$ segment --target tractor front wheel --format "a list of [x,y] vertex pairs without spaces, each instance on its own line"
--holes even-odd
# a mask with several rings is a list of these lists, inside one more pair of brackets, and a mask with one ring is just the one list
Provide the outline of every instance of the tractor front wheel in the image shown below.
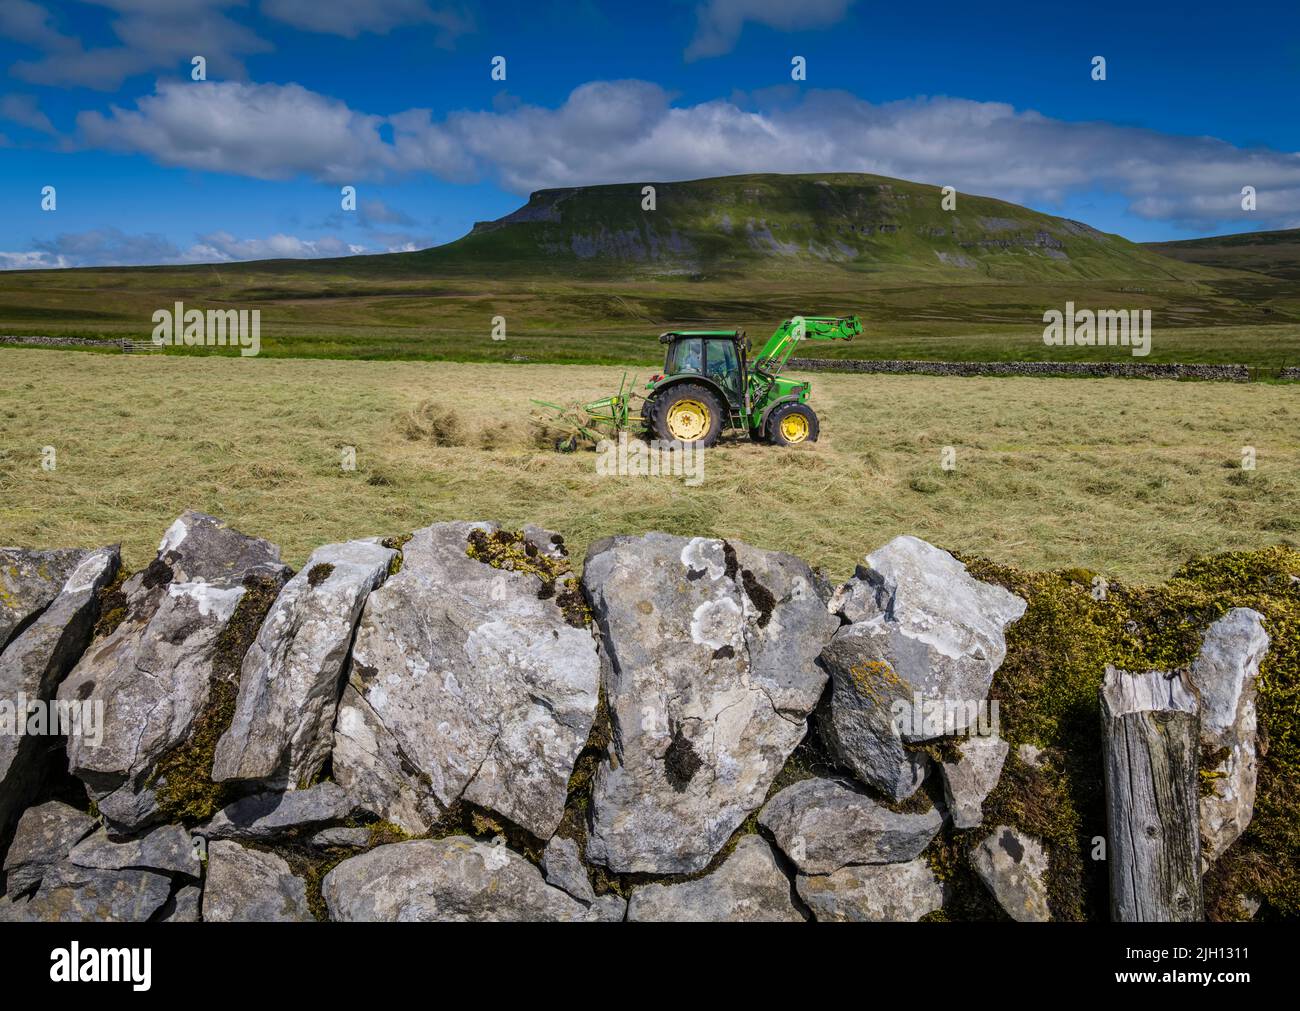
[[773,444],[786,446],[816,441],[819,434],[819,423],[816,414],[804,403],[789,403],[776,408],[768,419],[767,428],[768,437]]
[[723,427],[723,409],[716,395],[706,387],[692,383],[682,383],[655,394],[650,413],[650,430],[659,441],[697,444],[708,448],[717,442]]

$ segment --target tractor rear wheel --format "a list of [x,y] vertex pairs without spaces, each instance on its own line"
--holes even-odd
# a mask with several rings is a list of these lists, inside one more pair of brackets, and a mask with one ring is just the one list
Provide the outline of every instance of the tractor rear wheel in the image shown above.
[[723,408],[716,395],[706,387],[692,383],[681,383],[666,390],[655,394],[650,413],[650,428],[653,435],[662,442],[675,442],[696,444],[707,448],[717,442],[723,427]]
[[812,442],[817,440],[819,433],[819,422],[817,416],[805,403],[789,403],[776,408],[768,420],[767,431],[770,441],[777,445],[795,445],[805,442]]

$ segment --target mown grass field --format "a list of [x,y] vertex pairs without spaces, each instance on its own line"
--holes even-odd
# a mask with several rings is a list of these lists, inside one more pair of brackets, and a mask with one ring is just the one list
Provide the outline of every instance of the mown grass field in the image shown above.
[[[282,546],[286,559],[299,566],[319,543],[403,532],[440,519],[485,518],[513,525],[535,522],[563,532],[576,554],[601,535],[649,530],[730,537],[797,553],[842,579],[864,553],[903,532],[958,551],[1028,568],[1086,567],[1124,581],[1159,581],[1191,555],[1300,540],[1300,391],[1282,385],[1050,379],[964,379],[846,375],[813,376],[813,402],[823,421],[821,442],[789,451],[732,440],[707,453],[703,483],[689,488],[678,479],[598,476],[593,452],[560,455],[533,445],[528,398],[589,399],[618,386],[619,370],[607,367],[120,356],[0,347],[0,543],[33,546],[123,544],[129,565],[147,564],[166,526],[185,508],[202,509]],[[1257,470],[1241,469],[1244,446],[1256,448]],[[58,451],[55,471],[40,467],[45,445]],[[356,446],[356,471],[339,466],[346,446]],[[943,447],[955,448],[955,471],[940,469]]]

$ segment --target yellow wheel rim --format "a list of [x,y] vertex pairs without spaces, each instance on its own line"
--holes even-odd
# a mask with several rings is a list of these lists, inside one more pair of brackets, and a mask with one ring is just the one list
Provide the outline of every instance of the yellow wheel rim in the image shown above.
[[675,403],[669,408],[666,421],[668,430],[673,439],[682,442],[691,442],[702,438],[710,430],[711,416],[707,405],[695,400],[683,399]]
[[786,442],[795,443],[804,441],[810,435],[810,428],[807,418],[800,414],[792,413],[782,418],[780,425],[780,431],[783,438]]

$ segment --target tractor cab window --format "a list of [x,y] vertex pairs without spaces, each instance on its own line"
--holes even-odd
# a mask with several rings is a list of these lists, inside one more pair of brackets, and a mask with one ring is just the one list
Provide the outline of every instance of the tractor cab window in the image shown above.
[[735,376],[738,370],[738,364],[734,342],[730,340],[709,340],[708,348],[707,374],[721,381],[726,376]]
[[737,402],[739,389],[739,368],[735,344],[731,339],[719,340],[708,340],[706,374],[717,382],[725,390],[732,401]]
[[675,375],[683,373],[703,374],[704,370],[703,351],[703,341],[698,338],[677,340],[672,346],[665,370],[667,375]]

